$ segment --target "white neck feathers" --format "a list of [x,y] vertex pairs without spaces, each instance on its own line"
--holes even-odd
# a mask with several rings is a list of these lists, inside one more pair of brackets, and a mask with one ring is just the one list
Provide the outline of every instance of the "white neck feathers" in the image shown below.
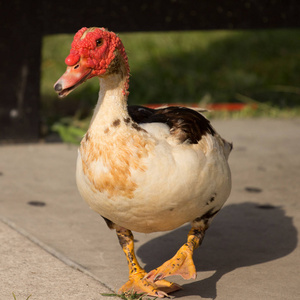
[[118,73],[114,73],[99,79],[100,83],[100,88],[98,100],[90,125],[90,129],[101,126],[104,126],[112,122],[117,119],[124,118],[128,118],[127,103],[127,97],[124,93],[124,88],[126,81],[126,77]]

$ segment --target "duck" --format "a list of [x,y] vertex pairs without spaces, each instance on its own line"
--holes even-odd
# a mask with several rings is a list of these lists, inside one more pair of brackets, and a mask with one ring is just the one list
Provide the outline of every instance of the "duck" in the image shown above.
[[[120,37],[115,33],[100,27],[84,27],[75,34],[69,55],[64,59],[67,67],[65,72],[54,85],[54,89],[60,98],[64,98],[80,85],[94,77],[98,77],[100,85],[98,100],[88,129],[79,146],[76,168],[76,183],[81,196],[93,210],[102,216],[109,228],[115,231],[128,263],[129,275],[128,281],[120,288],[119,293],[139,293],[160,298],[167,297],[169,293],[179,290],[181,286],[164,278],[174,275],[178,275],[185,279],[195,279],[197,274],[193,258],[194,250],[201,245],[207,229],[230,195],[231,187],[231,176],[228,160],[233,145],[220,136],[205,116],[198,111],[184,106],[170,106],[154,108],[138,105],[128,106],[130,68],[127,55]],[[171,231],[187,223],[192,224],[186,240],[174,256],[160,266],[148,272],[141,267],[135,253],[133,231],[144,233]]]

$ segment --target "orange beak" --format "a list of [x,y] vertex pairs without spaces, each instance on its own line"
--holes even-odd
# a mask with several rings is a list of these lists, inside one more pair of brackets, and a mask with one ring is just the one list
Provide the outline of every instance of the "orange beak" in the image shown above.
[[90,76],[93,70],[93,69],[87,67],[84,65],[86,64],[81,61],[79,61],[76,65],[72,66],[68,66],[65,73],[64,73],[54,85],[54,88],[60,98],[62,98],[66,96],[81,84],[87,80]]

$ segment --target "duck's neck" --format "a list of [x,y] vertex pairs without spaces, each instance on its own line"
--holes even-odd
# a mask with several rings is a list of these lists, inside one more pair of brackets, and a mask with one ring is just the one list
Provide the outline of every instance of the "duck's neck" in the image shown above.
[[92,119],[90,125],[90,129],[96,129],[100,127],[107,126],[117,120],[124,119],[129,117],[127,109],[127,82],[128,78],[120,73],[115,73],[106,76],[103,78],[99,78],[100,82],[100,88],[98,100]]

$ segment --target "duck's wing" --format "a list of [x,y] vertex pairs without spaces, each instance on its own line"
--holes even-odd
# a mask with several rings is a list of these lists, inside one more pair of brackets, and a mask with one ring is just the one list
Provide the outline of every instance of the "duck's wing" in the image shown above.
[[[163,108],[153,109],[147,107],[139,106],[129,106],[128,109],[129,114],[133,121],[139,124],[143,125],[155,123],[161,123],[168,126],[171,135],[177,139],[180,143],[184,143],[197,144],[201,139],[203,135],[209,134],[213,136],[217,133],[216,132],[210,123],[210,121],[197,111],[189,108],[183,107],[172,106]],[[146,130],[145,126],[142,127]]]

